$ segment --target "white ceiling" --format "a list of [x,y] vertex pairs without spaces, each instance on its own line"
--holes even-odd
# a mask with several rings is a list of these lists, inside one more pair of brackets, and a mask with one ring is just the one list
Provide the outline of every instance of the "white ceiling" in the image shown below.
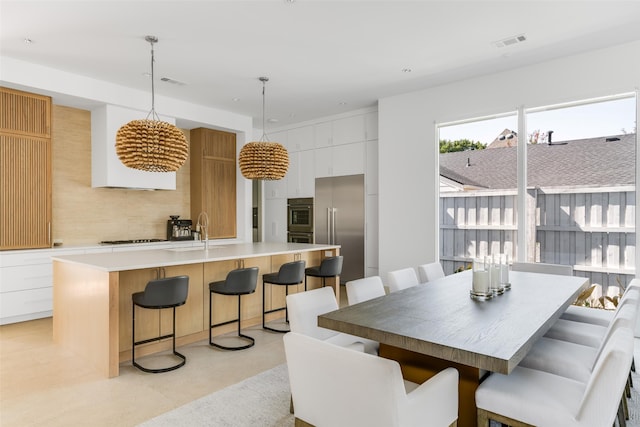
[[[2,55],[151,92],[150,79],[143,74],[150,72],[150,46],[144,39],[145,35],[156,35],[160,41],[155,46],[155,93],[250,116],[258,128],[261,123],[261,84],[257,77],[267,75],[267,118],[279,120],[268,127],[275,127],[375,105],[378,99],[487,73],[514,68],[554,58],[640,39],[640,1],[322,1],[318,0],[206,1],[2,1],[0,5],[0,46]],[[495,47],[493,42],[521,34],[526,34],[526,42],[502,48]],[[186,83],[177,85],[161,82],[160,77],[167,77]]]

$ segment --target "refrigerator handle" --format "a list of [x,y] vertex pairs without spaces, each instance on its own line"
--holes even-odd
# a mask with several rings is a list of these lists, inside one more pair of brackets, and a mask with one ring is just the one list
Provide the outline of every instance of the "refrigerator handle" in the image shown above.
[[328,206],[327,211],[327,244],[332,244],[332,236],[331,232],[332,218],[331,211],[332,213],[332,208]]
[[331,214],[332,218],[331,220],[332,228],[331,232],[332,236],[332,240],[331,244],[336,244],[336,222],[335,220],[336,208],[331,208]]

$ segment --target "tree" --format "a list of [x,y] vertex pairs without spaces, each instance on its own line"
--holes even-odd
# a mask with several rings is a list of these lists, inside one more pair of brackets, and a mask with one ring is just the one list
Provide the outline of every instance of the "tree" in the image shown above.
[[466,139],[452,141],[444,139],[446,140],[440,140],[439,145],[439,149],[440,153],[457,152],[461,151],[474,150],[481,150],[486,148],[486,144],[484,144],[478,141],[473,141]]

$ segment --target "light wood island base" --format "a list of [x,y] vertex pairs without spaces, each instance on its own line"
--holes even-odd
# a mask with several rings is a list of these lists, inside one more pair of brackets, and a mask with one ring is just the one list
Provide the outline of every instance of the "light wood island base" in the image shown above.
[[[292,246],[283,244],[280,253],[274,250],[277,246],[272,244],[264,254],[254,252],[234,259],[210,257],[203,259],[194,258],[183,264],[162,262],[163,250],[147,251],[147,257],[153,259],[157,251],[158,261],[155,267],[134,268],[118,267],[117,271],[110,271],[101,265],[91,265],[92,261],[106,263],[97,255],[89,256],[83,255],[53,258],[54,287],[53,336],[55,342],[79,356],[105,376],[111,378],[119,375],[119,364],[131,360],[132,320],[132,293],[143,291],[148,281],[160,277],[168,277],[185,274],[189,276],[189,292],[186,304],[176,309],[176,346],[180,346],[209,339],[209,283],[224,279],[230,270],[245,267],[259,267],[259,276],[255,293],[242,297],[242,328],[260,325],[262,321],[262,275],[277,271],[283,263],[303,259],[307,266],[319,265],[323,257],[339,255],[339,246],[307,245]],[[138,308],[136,312],[136,341],[170,333],[172,309],[146,310]],[[222,323],[237,319],[237,296],[216,295],[213,299],[213,324]],[[285,306],[285,286],[266,286],[265,300],[266,310]],[[136,347],[136,358],[171,349],[171,338]],[[236,331],[236,322],[213,328],[213,335],[217,336]],[[284,310],[266,315],[267,322],[285,318]],[[308,290],[323,286],[321,279],[309,277]],[[339,278],[325,282],[331,285],[339,298]],[[288,292],[292,293],[304,291],[304,283],[297,286],[290,286]]]

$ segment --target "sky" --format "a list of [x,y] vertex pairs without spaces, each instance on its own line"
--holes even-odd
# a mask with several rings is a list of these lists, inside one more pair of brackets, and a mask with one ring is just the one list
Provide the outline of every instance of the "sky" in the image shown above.
[[[553,142],[603,136],[607,136],[634,132],[636,117],[635,97],[620,99],[536,112],[527,112],[527,134],[531,134],[535,129],[543,133],[549,130],[553,130]],[[440,127],[440,139],[456,140],[465,138],[487,144],[492,142],[505,128],[517,131],[517,116],[515,112],[512,116],[444,127]]]

